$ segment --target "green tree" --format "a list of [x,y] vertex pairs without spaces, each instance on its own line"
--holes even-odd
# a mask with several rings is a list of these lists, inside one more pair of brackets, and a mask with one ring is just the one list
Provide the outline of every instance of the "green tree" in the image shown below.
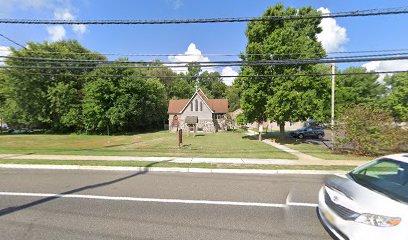
[[[174,72],[168,67],[162,64],[158,65],[158,64],[153,65],[156,66],[160,66],[161,68],[154,67],[150,68],[147,69],[147,75],[152,76],[158,76],[158,78],[163,85],[164,85],[166,90],[167,98],[170,99],[173,97],[172,94],[172,89],[177,82],[178,78],[177,79],[177,74]],[[156,62],[160,62],[158,59]]]
[[212,84],[212,89],[210,91],[213,97],[217,99],[222,98],[226,98],[227,89],[227,85],[223,82],[221,81],[217,81]]
[[[94,63],[86,64],[91,69],[33,69],[27,70],[15,69],[11,69],[5,74],[7,75],[5,85],[8,99],[4,111],[6,120],[11,123],[22,123],[29,127],[34,127],[49,128],[60,131],[68,131],[77,130],[82,127],[77,125],[79,116],[75,116],[81,108],[83,82],[80,77],[76,76],[85,74],[91,71],[97,65]],[[86,60],[105,60],[106,58],[100,54],[94,53],[80,45],[77,41],[61,41],[53,43],[28,43],[28,46],[17,50],[13,48],[11,56],[18,57],[31,57],[59,59]],[[56,62],[45,61],[36,63],[38,66],[51,67],[60,67],[71,66],[69,67],[83,66],[78,63]],[[32,62],[20,59],[13,59],[9,58],[5,63],[10,66],[29,66],[34,64]]]
[[188,77],[187,80],[187,81],[190,85],[194,86],[202,70],[200,64],[196,62],[192,62],[187,64],[187,72],[186,76]]
[[195,88],[188,83],[186,79],[180,78],[181,79],[176,79],[171,89],[170,96],[171,98],[180,99],[189,99],[194,94]]
[[[249,121],[263,121],[267,119],[279,122],[281,132],[283,132],[285,121],[300,121],[309,118],[324,120],[328,117],[323,115],[326,111],[329,95],[329,84],[324,78],[307,76],[299,77],[284,77],[279,75],[289,75],[307,73],[317,73],[320,69],[313,65],[295,65],[255,66],[242,67],[241,74],[246,75],[272,75],[272,77],[263,77],[243,78],[238,81],[242,91],[241,100],[241,106],[245,113],[246,117]],[[320,19],[305,19],[293,21],[256,21],[248,23],[246,34],[248,41],[246,49],[246,53],[243,57],[243,61],[307,58],[317,58],[326,56],[325,52],[316,35],[323,30],[319,27]],[[320,15],[318,11],[310,7],[298,9],[292,8],[284,8],[283,4],[278,4],[267,9],[262,17],[280,17],[291,16]]]
[[378,77],[378,74],[369,74],[365,75],[360,73],[366,73],[366,69],[362,67],[350,67],[341,72],[349,75],[340,75],[336,77],[336,95],[335,93],[336,101],[336,111],[340,111],[344,108],[348,106],[359,104],[379,104],[380,98],[384,95],[386,90],[385,86],[377,81]]
[[[83,103],[83,119],[86,131],[97,132],[107,132],[105,133],[117,132],[136,131],[159,126],[165,118],[166,108],[166,97],[165,88],[158,79],[146,79],[142,77],[147,73],[129,68],[116,69],[110,68],[102,68],[92,71],[86,78],[85,91],[85,95]],[[114,77],[106,78],[105,75],[119,75],[127,76],[122,78]]]
[[388,88],[388,91],[386,95],[383,99],[383,105],[390,110],[395,118],[399,121],[408,121],[408,73],[399,73],[385,78],[384,81]]
[[226,95],[227,100],[228,98],[229,107],[229,111],[232,112],[240,108],[240,90],[237,86],[233,85],[227,88]]

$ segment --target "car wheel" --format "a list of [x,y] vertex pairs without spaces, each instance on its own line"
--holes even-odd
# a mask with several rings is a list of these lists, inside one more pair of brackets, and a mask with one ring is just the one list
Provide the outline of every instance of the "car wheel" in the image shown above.
[[317,138],[318,136],[318,139],[322,139],[323,137],[323,135],[322,134],[318,134]]
[[304,135],[303,134],[299,134],[298,138],[300,139],[304,139]]

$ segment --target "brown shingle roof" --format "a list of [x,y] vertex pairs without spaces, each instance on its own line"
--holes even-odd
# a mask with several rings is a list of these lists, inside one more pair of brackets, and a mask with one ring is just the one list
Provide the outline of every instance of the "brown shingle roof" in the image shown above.
[[[228,100],[226,99],[208,99],[201,89],[200,90],[199,88],[198,93],[205,102],[211,109],[214,113],[227,113],[228,111]],[[178,100],[170,100],[169,102],[168,113],[179,113],[183,110],[190,100],[191,99],[182,99]]]
[[228,100],[226,99],[209,99],[208,98],[207,103],[212,110],[216,113],[227,113],[228,111]]
[[198,93],[201,97],[203,100],[207,102],[208,98],[200,88],[198,91]]
[[182,99],[178,100],[170,100],[169,102],[168,113],[180,113],[187,104],[189,101],[189,99]]

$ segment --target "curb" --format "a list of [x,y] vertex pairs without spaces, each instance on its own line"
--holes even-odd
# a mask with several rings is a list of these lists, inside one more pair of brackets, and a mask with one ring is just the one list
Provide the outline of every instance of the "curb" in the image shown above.
[[347,171],[335,170],[269,170],[247,169],[218,169],[196,168],[170,168],[152,167],[148,168],[144,167],[116,167],[94,166],[66,165],[39,165],[17,164],[0,164],[0,169],[26,169],[49,170],[86,170],[109,171],[122,171],[145,172],[159,172],[182,173],[192,173],[227,174],[259,174],[268,175],[289,174],[318,175],[343,174]]

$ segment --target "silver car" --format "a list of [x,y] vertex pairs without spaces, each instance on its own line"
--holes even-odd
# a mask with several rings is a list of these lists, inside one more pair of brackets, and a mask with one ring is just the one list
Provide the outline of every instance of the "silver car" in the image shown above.
[[319,193],[319,205],[317,210],[320,221],[332,237],[339,239],[363,240],[388,239],[397,240],[408,239],[408,153],[404,154],[390,155],[372,161],[356,169],[345,175],[336,175],[328,178]]

